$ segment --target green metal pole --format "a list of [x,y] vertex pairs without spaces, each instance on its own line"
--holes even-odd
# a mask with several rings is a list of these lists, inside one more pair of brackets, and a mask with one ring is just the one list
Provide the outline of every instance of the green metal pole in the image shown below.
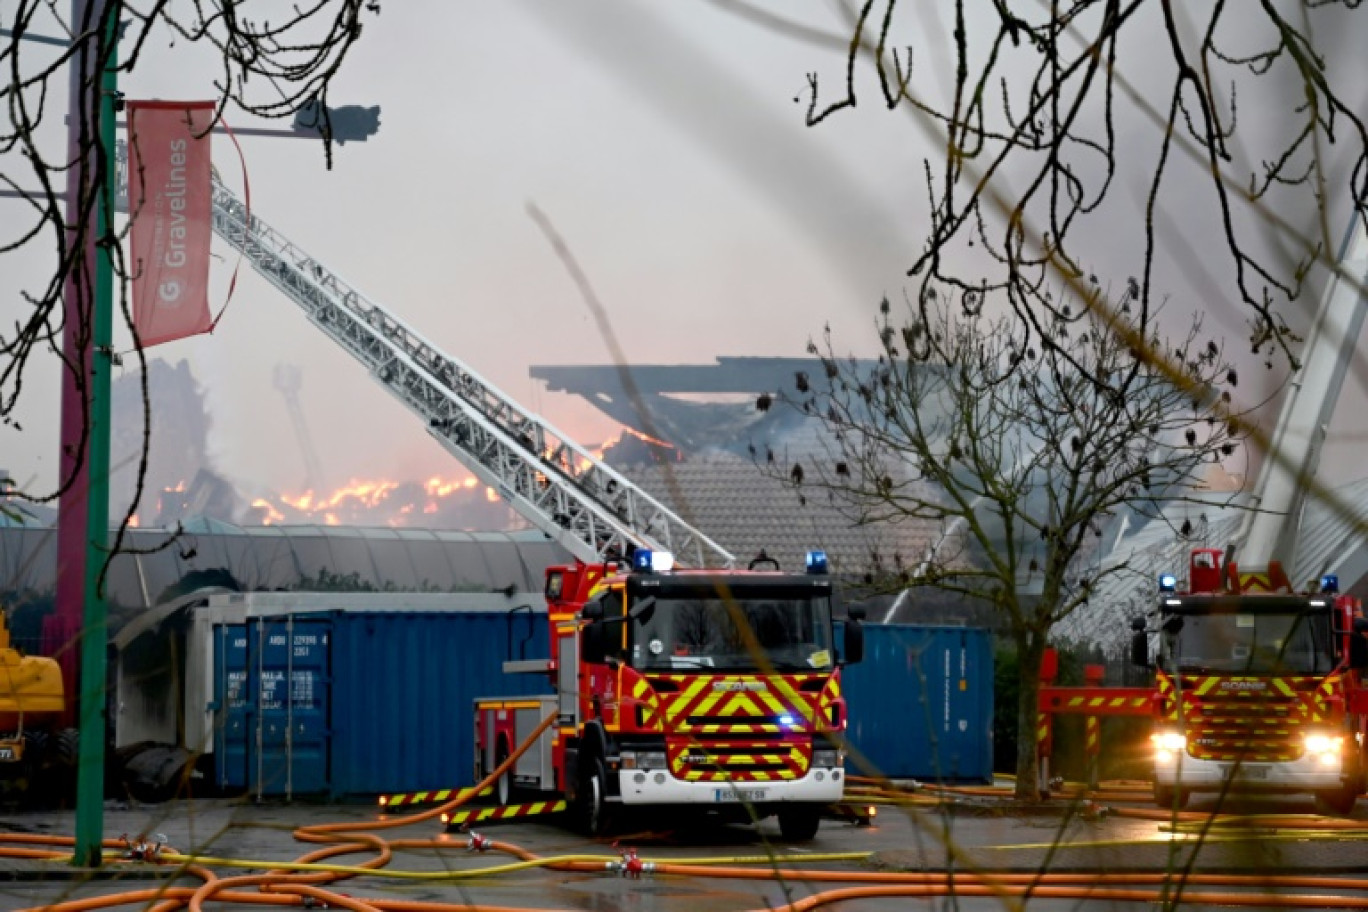
[[102,864],[104,780],[107,690],[107,607],[98,581],[109,556],[109,489],[110,403],[114,283],[112,218],[115,205],[117,61],[115,45],[117,30],[117,6],[95,0],[97,20],[101,22],[109,55],[101,74],[98,113],[98,134],[103,155],[101,197],[98,201],[92,335],[89,474],[83,627],[81,654],[79,729],[74,865],[93,867]]

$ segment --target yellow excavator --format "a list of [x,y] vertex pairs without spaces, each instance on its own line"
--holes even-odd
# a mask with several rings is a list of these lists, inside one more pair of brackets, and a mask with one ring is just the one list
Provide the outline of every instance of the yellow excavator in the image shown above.
[[59,664],[52,658],[26,655],[12,646],[5,610],[0,607],[0,795],[8,799],[25,798],[46,802],[60,799],[68,785],[69,773],[75,767],[77,743],[76,730],[60,727],[64,706],[64,686]]

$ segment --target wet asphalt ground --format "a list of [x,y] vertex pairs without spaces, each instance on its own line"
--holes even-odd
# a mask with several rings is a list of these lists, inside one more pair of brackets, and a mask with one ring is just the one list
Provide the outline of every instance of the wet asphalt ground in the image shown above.
[[[542,856],[590,854],[612,862],[631,846],[647,861],[754,859],[747,866],[821,871],[954,871],[1083,873],[1100,882],[1098,875],[1123,871],[1224,873],[1235,872],[1276,878],[1279,873],[1342,875],[1368,883],[1368,832],[1321,835],[1260,830],[1236,836],[1173,836],[1166,824],[1114,814],[1091,820],[1071,813],[1065,802],[1031,813],[1008,812],[994,802],[963,802],[947,808],[881,806],[872,827],[828,819],[811,843],[782,843],[775,823],[672,830],[667,820],[629,819],[613,840],[587,840],[557,817],[479,826],[477,832]],[[651,873],[637,880],[610,873],[563,873],[535,867],[508,873],[481,873],[514,860],[501,852],[469,852],[467,833],[447,833],[437,820],[373,832],[387,839],[439,839],[439,848],[398,851],[384,870],[394,876],[368,875],[335,884],[337,890],[364,898],[466,904],[473,908],[566,909],[600,912],[719,912],[770,908],[841,885],[811,882],[798,872],[752,880]],[[298,827],[347,821],[363,832],[383,818],[373,807],[263,804],[229,801],[196,801],[132,807],[109,804],[103,821],[106,837],[144,836],[200,857],[223,877],[263,871],[271,864],[295,860],[318,846],[294,839]],[[55,862],[0,859],[0,909],[12,910],[175,883],[198,887],[196,878],[174,879],[174,867],[120,861],[93,873]],[[1008,909],[1002,898],[956,897],[846,899],[824,908],[880,912],[913,908]],[[72,836],[74,813],[18,811],[0,814],[0,833]],[[1095,896],[1086,900],[1033,897],[1028,909],[1137,909],[1151,904]],[[1226,810],[1263,814],[1310,814],[1310,802],[1291,797],[1262,800]],[[1283,888],[1270,879],[1271,898],[1258,908],[1285,908],[1278,898],[1326,891]],[[804,860],[833,853],[868,853],[868,858],[830,862]],[[358,865],[375,854],[367,849],[332,861]],[[205,910],[269,908],[210,901]],[[1368,822],[1367,799],[1356,808],[1355,819]],[[121,908],[151,908],[145,900]],[[1192,809],[1212,809],[1197,799]]]

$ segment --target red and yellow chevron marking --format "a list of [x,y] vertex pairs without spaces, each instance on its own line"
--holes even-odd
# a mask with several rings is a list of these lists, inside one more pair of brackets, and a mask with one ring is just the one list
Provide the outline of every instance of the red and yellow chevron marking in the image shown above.
[[457,789],[447,789],[409,793],[383,795],[378,798],[378,805],[383,808],[388,808],[429,803],[441,803],[459,797],[467,798],[472,797],[483,797],[492,794],[493,790],[492,785],[478,791],[473,788]]
[[552,800],[526,804],[458,810],[449,815],[444,815],[448,828],[456,828],[468,824],[489,821],[503,820],[564,812],[568,806],[566,800]]
[[1151,699],[1147,696],[1096,696],[1092,697],[1073,697],[1066,701],[1066,705],[1071,712],[1093,715],[1103,715],[1125,710],[1145,709],[1150,705]]
[[664,675],[660,679],[670,681],[678,687],[678,692],[658,696],[656,708],[662,712],[665,727],[673,731],[700,731],[702,726],[708,726],[710,732],[717,733],[732,731],[775,732],[783,730],[773,719],[786,713],[810,728],[817,719],[818,712],[813,695],[800,694],[795,683],[779,676],[734,676]]
[[1100,749],[1100,719],[1096,716],[1090,715],[1085,718],[1085,755],[1090,758],[1098,756]]
[[645,710],[643,722],[646,730],[663,731],[663,724],[664,716],[661,710],[660,700],[645,678],[637,677],[632,683],[629,694],[629,703],[644,706]]
[[672,744],[667,747],[669,767],[674,777],[687,781],[717,782],[722,781],[754,782],[797,779],[805,774],[810,764],[810,756],[806,744],[758,741],[730,741],[725,743],[711,742],[705,746],[700,744]]
[[[1322,679],[1316,676],[1184,675],[1176,682],[1162,675],[1156,688],[1163,699],[1163,717],[1176,722],[1181,717],[1188,734],[1188,753],[1195,758],[1211,760],[1286,761],[1301,757],[1303,750],[1301,732],[1306,725],[1336,720],[1339,712],[1335,704],[1343,685],[1338,674]],[[1177,699],[1181,690],[1181,707]]]

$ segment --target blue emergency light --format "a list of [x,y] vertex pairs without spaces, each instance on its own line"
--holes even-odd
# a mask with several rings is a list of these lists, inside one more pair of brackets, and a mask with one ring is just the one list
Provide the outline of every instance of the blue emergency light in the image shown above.
[[1171,573],[1166,573],[1159,576],[1159,588],[1161,592],[1172,592],[1176,591],[1177,579],[1175,575]]
[[1320,582],[1320,588],[1321,592],[1332,594],[1338,593],[1339,589],[1338,576],[1335,574],[1326,574],[1321,577]]
[[826,552],[819,550],[808,551],[805,556],[805,562],[806,572],[810,574],[824,574],[828,573],[828,562]]

